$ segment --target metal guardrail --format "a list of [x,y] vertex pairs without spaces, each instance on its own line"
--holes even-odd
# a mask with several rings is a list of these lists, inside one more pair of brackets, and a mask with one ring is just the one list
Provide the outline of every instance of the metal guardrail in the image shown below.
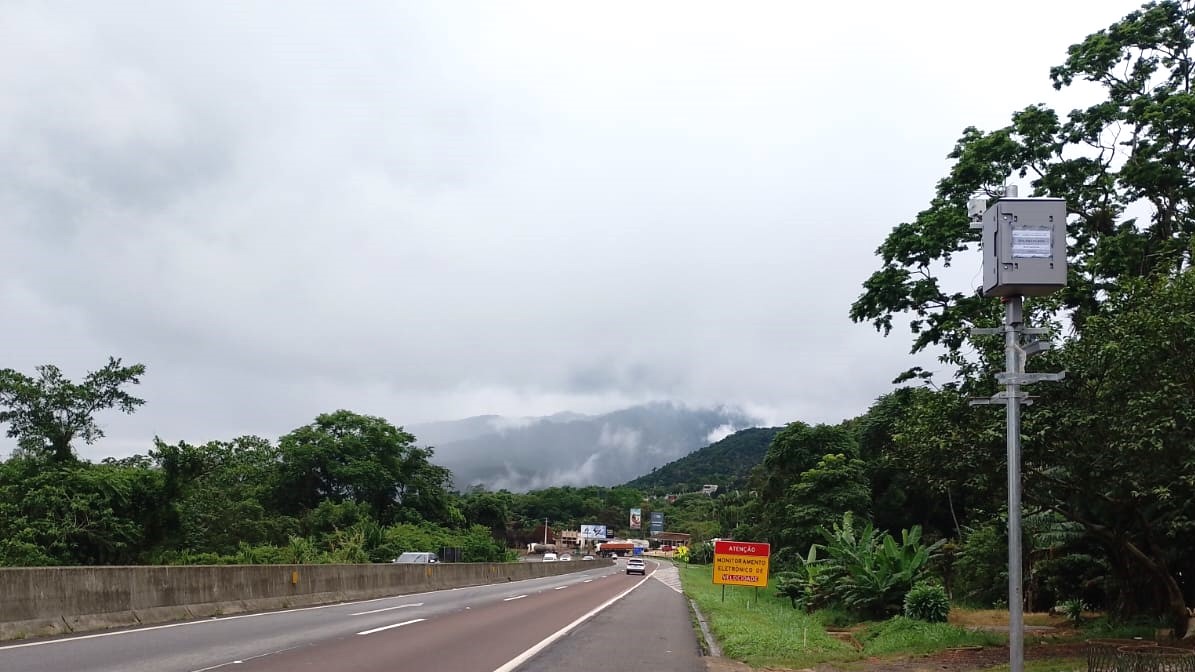
[[1088,672],[1195,672],[1195,651],[1176,647],[1158,646],[1156,642],[1127,639],[1094,639],[1087,641],[1087,652]]

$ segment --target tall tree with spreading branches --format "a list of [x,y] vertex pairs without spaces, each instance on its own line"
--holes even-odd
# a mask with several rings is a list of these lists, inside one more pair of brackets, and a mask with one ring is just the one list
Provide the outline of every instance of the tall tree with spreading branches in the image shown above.
[[89,445],[105,435],[96,419],[96,413],[113,407],[125,413],[131,413],[145,401],[124,391],[126,386],[139,384],[146,367],[142,363],[124,367],[120,359],[110,358],[106,366],[86,374],[81,382],[73,383],[54,365],[36,366],[37,378],[30,377],[12,369],[0,370],[0,422],[8,425],[7,436],[17,439],[20,448],[29,454],[46,456],[57,463],[74,461],[73,440],[80,439]]

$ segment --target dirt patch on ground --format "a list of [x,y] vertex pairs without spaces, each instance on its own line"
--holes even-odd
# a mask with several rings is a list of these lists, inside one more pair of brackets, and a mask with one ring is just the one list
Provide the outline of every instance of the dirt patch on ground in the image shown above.
[[[957,671],[975,671],[1009,663],[1009,651],[1006,645],[943,651],[924,655],[891,659],[871,658],[847,663],[823,664],[808,669],[812,672],[837,672],[843,670],[866,672],[940,672],[944,670]],[[1025,658],[1029,660],[1068,658],[1086,658],[1086,645],[1082,642],[1039,644],[1026,647]],[[743,663],[723,658],[706,658],[706,672],[797,672],[790,668],[753,668]],[[1195,649],[1195,641],[1188,640],[1183,642],[1163,641],[1161,645]]]

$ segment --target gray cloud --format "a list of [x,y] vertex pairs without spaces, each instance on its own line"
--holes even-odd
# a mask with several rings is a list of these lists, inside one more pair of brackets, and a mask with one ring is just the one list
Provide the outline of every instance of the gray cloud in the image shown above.
[[[886,230],[923,207],[962,126],[1003,124],[1013,108],[1054,97],[1045,74],[1069,44],[1123,14],[1123,2],[1087,3],[1079,26],[1068,8],[1016,1],[996,13],[965,3],[838,5],[683,3],[576,5],[553,3],[241,3],[127,2],[9,2],[0,7],[0,313],[7,315],[4,366],[26,370],[51,361],[77,377],[112,354],[149,365],[143,392],[149,403],[134,416],[104,415],[109,438],[85,455],[143,452],[153,434],[204,441],[249,431],[273,437],[339,406],[382,415],[402,424],[490,413],[522,417],[568,409],[591,414],[653,399],[740,406],[768,422],[837,420],[860,413],[896,372],[912,364],[904,338],[883,339],[845,317]],[[1017,36],[1015,49],[993,49],[981,33]]]

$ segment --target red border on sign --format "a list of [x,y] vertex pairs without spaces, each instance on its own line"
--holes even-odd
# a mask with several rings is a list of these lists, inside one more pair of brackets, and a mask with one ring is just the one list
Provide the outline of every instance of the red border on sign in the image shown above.
[[770,556],[770,544],[761,542],[733,541],[721,541],[715,541],[715,554],[720,555],[768,556]]

